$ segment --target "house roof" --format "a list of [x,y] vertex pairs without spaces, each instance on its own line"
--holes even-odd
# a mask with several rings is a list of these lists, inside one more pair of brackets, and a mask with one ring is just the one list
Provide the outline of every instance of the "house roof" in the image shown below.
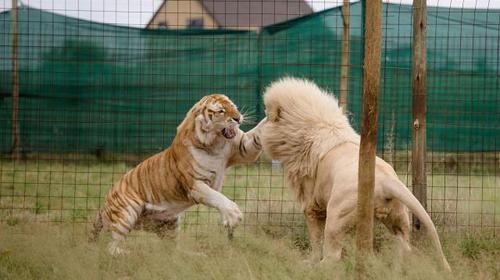
[[212,15],[214,19],[220,26],[229,28],[234,27],[259,27],[273,24],[285,21],[305,15],[313,13],[312,9],[305,0],[199,0],[208,13]]
[[[218,26],[225,28],[248,27],[260,27],[270,25],[313,13],[313,9],[309,6],[305,0],[198,0],[205,10],[211,15]],[[165,0],[160,6],[147,25],[149,25],[168,0]]]

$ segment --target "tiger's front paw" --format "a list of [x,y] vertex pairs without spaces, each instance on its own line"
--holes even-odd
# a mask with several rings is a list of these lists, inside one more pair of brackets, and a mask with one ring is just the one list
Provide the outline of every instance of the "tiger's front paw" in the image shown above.
[[223,225],[226,227],[231,229],[235,227],[242,221],[243,217],[243,215],[236,203],[230,201],[227,206],[221,209],[220,212],[222,217]]

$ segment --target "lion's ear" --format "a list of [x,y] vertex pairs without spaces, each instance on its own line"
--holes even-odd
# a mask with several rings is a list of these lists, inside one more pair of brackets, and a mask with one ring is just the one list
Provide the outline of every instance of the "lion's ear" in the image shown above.
[[276,122],[280,119],[281,115],[281,108],[279,107],[275,107],[277,108],[268,108],[268,110],[266,110],[268,120],[269,120],[272,122]]

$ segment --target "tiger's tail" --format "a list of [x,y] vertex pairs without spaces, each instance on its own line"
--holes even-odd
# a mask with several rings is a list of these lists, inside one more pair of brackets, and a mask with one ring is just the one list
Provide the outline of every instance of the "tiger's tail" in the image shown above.
[[90,235],[88,239],[89,242],[96,242],[99,236],[99,235],[103,228],[103,222],[102,218],[101,211],[99,210],[96,216],[96,218],[93,224],[93,228],[90,233]]

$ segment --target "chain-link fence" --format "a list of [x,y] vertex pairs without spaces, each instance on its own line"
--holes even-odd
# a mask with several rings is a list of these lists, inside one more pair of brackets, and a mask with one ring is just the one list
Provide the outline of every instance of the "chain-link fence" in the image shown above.
[[[253,121],[242,127],[246,131],[264,116],[261,94],[269,83],[283,76],[295,76],[309,78],[336,95],[340,92],[344,20],[341,7],[314,12],[306,1],[168,1],[158,4],[149,15],[151,19],[141,27],[119,26],[65,16],[61,10],[39,9],[26,3],[18,7],[15,27],[11,9],[0,12],[0,221],[15,225],[21,218],[36,222],[90,223],[101,204],[108,189],[128,170],[147,157],[168,147],[188,109],[204,95],[216,92],[228,95]],[[428,210],[438,226],[446,230],[480,231],[499,235],[500,229],[500,31],[500,9],[464,7],[428,7],[427,22],[427,150],[427,184]],[[411,109],[412,9],[410,5],[383,4],[382,72],[378,145],[379,155],[391,163],[403,180],[411,188]],[[240,206],[245,216],[241,231],[258,229],[277,234],[290,231],[302,232],[304,227],[302,214],[284,180],[281,165],[263,156],[258,163],[232,168],[225,180],[223,192]],[[354,3],[350,5],[347,107],[352,124],[358,130],[361,111],[363,35],[361,3]],[[184,229],[198,232],[220,221],[217,212],[199,205],[184,214]],[[15,99],[16,84],[20,96]],[[17,153],[21,160],[12,158]]]

